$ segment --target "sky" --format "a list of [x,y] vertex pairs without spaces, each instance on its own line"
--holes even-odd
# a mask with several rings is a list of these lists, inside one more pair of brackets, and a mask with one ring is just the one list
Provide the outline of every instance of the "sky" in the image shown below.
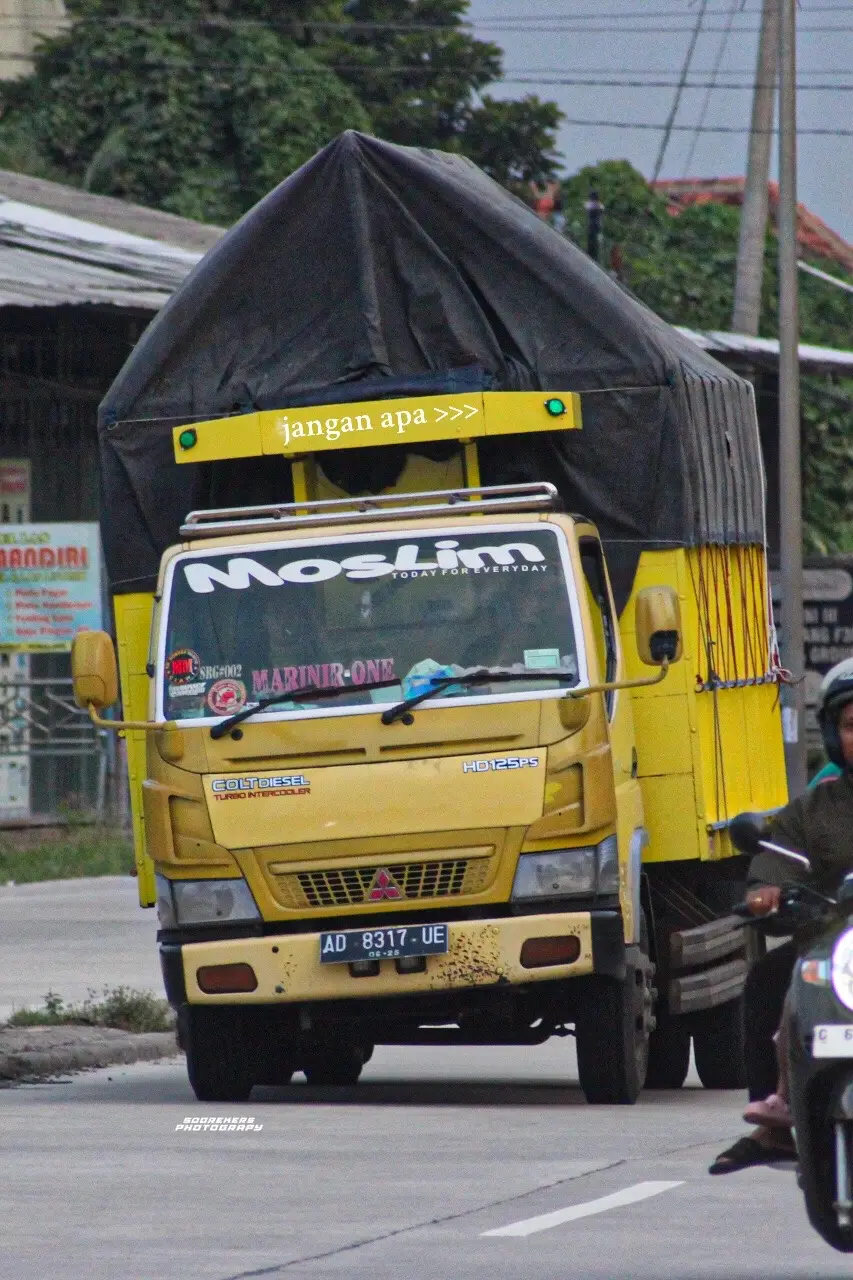
[[[486,90],[497,97],[518,97],[530,92],[557,102],[568,118],[560,130],[559,145],[566,173],[607,158],[627,159],[647,177],[651,177],[693,33],[704,5],[700,29],[660,177],[712,177],[744,174],[761,0],[470,0],[469,14],[478,37],[493,40],[505,50],[505,81]],[[839,233],[853,243],[853,0],[800,0],[798,15],[798,198]],[[557,80],[632,81],[632,85],[553,83]],[[815,135],[808,130],[847,130],[850,136]],[[661,125],[654,129],[626,128],[628,123]],[[704,132],[712,127],[738,130],[730,133]],[[604,121],[606,125],[578,124],[570,121]],[[771,176],[776,176],[775,144]]]

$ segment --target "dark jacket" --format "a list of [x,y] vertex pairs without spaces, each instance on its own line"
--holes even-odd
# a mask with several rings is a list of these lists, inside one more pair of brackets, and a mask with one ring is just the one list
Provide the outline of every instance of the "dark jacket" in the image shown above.
[[853,773],[848,769],[836,780],[823,783],[793,800],[775,815],[768,824],[767,838],[773,842],[807,856],[814,867],[812,876],[805,868],[770,853],[761,853],[752,858],[748,877],[750,884],[759,883],[775,884],[806,881],[819,891],[833,895],[847,872],[853,871]]

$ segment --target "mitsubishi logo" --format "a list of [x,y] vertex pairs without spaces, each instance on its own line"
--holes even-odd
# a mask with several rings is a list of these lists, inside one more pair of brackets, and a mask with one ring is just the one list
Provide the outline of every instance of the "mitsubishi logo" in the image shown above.
[[402,898],[403,894],[387,869],[382,868],[377,871],[368,895],[370,901],[377,902],[385,899],[398,900]]

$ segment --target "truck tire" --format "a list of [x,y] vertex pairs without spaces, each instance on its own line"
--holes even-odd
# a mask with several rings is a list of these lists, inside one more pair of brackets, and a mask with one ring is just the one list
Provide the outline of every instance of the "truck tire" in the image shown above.
[[242,1102],[248,1099],[254,1082],[238,1014],[227,1008],[217,1008],[185,1006],[180,1011],[180,1041],[185,1050],[189,1081],[197,1099],[206,1102]]
[[650,1032],[653,1025],[652,966],[648,955],[644,929],[641,946],[628,948],[626,977],[622,981],[602,976],[593,979],[576,1020],[576,1045],[580,1083],[588,1104],[635,1104],[645,1082],[648,1062]]
[[358,1082],[365,1062],[365,1053],[361,1046],[344,1044],[337,1046],[330,1046],[312,1056],[302,1067],[308,1084],[312,1086],[352,1086]]
[[693,1043],[697,1072],[704,1087],[710,1089],[743,1089],[747,1084],[744,1058],[742,1000],[738,999],[702,1012],[693,1017]]
[[681,1089],[689,1072],[691,1041],[691,1033],[682,1020],[669,1017],[666,1013],[659,1013],[656,1028],[650,1035],[648,1064],[645,1083],[646,1089],[667,1090]]

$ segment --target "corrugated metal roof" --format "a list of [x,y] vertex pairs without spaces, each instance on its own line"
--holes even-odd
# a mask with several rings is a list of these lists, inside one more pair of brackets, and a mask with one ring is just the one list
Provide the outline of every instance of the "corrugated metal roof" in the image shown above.
[[21,202],[0,198],[0,305],[29,306],[54,306],[85,303],[157,311],[200,259],[200,253]]
[[[678,331],[704,349],[714,354],[732,353],[753,357],[759,363],[776,366],[779,356],[779,342],[775,339],[761,338],[721,331],[697,331],[677,325]],[[853,351],[823,347],[802,342],[799,347],[800,362],[803,367],[831,371],[853,373]]]
[[19,202],[139,236],[202,254],[224,234],[224,229],[156,209],[140,206],[115,197],[99,195],[57,182],[0,169],[0,198]]

